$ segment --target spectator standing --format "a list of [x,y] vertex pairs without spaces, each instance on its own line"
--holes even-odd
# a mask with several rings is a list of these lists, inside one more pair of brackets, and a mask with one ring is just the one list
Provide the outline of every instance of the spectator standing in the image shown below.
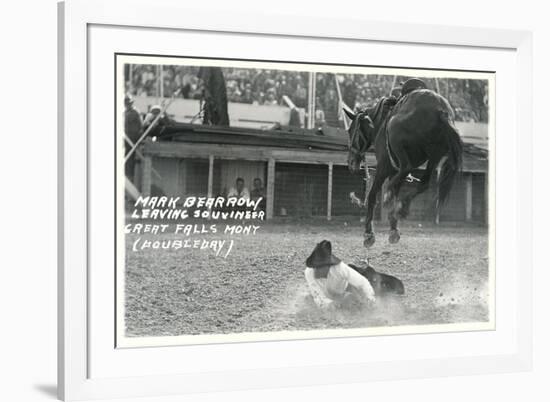
[[325,118],[325,114],[322,108],[323,106],[319,97],[316,98],[315,119],[315,127],[319,128],[320,127],[324,126],[326,122]]
[[[141,135],[143,127],[143,124],[140,113],[134,105],[134,101],[131,95],[127,94],[124,100],[125,109],[124,114],[124,126],[125,134],[130,141],[134,144],[138,141]],[[125,174],[133,181],[135,165],[135,153],[125,162]],[[125,145],[125,152],[128,153],[132,146],[126,141],[124,141]]]
[[294,93],[294,98],[293,100],[295,104],[298,108],[305,108],[307,104],[307,91],[305,87],[301,84],[299,83],[297,86],[296,90]]

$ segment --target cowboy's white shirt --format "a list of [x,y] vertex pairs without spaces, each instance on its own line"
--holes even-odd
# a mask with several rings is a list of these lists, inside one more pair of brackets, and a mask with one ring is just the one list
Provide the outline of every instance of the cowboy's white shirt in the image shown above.
[[330,267],[326,278],[315,278],[314,268],[306,268],[304,272],[307,283],[311,294],[316,304],[320,307],[327,307],[334,301],[343,298],[349,285],[365,299],[374,303],[375,299],[375,293],[370,283],[366,278],[341,261],[339,264]]

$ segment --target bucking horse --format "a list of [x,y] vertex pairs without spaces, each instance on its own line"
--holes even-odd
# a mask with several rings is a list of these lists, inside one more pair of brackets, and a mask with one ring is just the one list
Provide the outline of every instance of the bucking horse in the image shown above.
[[[399,99],[392,97],[382,98],[374,107],[355,113],[344,109],[351,122],[348,132],[349,138],[348,169],[353,173],[359,172],[366,153],[373,144],[377,163],[376,173],[367,197],[367,208],[364,239],[364,247],[371,247],[375,241],[372,220],[377,197],[385,181],[389,180],[381,201],[389,207],[390,232],[389,239],[390,243],[397,243],[401,237],[397,226],[399,218],[405,218],[408,214],[411,202],[415,197],[428,189],[433,171],[438,169],[435,207],[439,209],[448,197],[456,177],[462,166],[463,143],[454,124],[454,113],[449,103],[444,97],[433,91],[421,86],[413,86],[411,90],[403,93]],[[399,192],[404,181],[413,171],[426,163],[426,168],[413,190],[401,196]],[[411,87],[407,81],[402,89]]]

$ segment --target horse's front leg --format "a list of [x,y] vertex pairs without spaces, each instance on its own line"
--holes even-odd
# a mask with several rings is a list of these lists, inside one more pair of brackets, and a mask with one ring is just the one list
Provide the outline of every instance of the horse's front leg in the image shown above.
[[376,203],[376,198],[381,188],[383,183],[388,176],[388,172],[381,163],[378,168],[372,185],[369,191],[367,198],[367,209],[365,226],[364,241],[364,246],[368,248],[372,246],[375,242],[375,236],[372,223],[374,214],[374,210]]

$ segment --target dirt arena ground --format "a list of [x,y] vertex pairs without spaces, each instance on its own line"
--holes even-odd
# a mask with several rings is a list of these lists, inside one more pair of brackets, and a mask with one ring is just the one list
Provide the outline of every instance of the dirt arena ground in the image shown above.
[[[126,336],[156,336],[269,331],[300,329],[353,328],[418,324],[477,322],[488,320],[488,241],[486,228],[424,225],[406,222],[401,228],[402,236],[399,244],[391,245],[387,242],[387,224],[377,224],[377,243],[367,252],[362,245],[362,229],[358,223],[351,225],[341,220],[330,222],[318,221],[263,223],[255,236],[235,236],[235,246],[226,259],[210,250],[147,250],[134,252],[130,248],[137,235],[127,235],[127,254],[125,293]],[[332,240],[333,253],[346,262],[360,264],[368,256],[370,262],[378,271],[394,275],[404,281],[406,296],[382,299],[368,309],[352,303],[330,311],[322,311],[316,307],[308,294],[303,272],[305,260],[317,242],[324,239]],[[149,236],[153,239],[174,238],[170,235]],[[220,238],[220,235],[204,235],[200,238]]]

